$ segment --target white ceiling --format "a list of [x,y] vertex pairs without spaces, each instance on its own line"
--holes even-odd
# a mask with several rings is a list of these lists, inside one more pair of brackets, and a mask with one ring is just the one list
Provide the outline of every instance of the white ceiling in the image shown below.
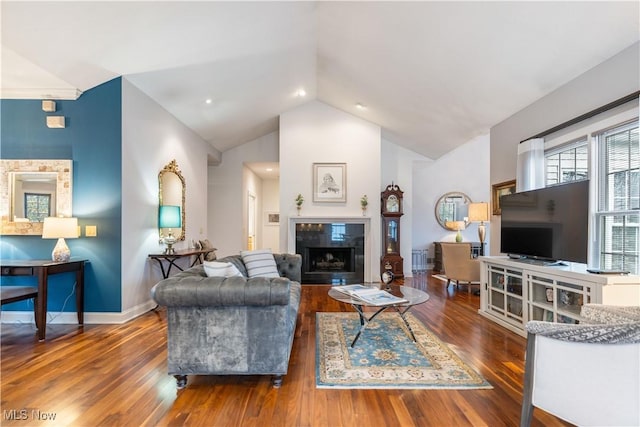
[[[386,139],[434,159],[486,132],[489,128],[640,39],[639,2],[307,2],[1,2],[2,63],[0,81],[3,98],[68,98],[118,76],[125,77],[222,152],[278,129],[278,115],[303,103],[315,99],[380,125]],[[303,99],[294,95],[302,87],[307,93]],[[358,102],[367,108],[355,109]]]

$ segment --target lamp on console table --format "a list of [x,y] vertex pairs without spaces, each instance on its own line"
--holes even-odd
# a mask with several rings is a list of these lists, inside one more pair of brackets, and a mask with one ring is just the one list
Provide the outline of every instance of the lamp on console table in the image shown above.
[[168,235],[162,238],[162,233],[161,235],[161,239],[167,246],[164,252],[166,254],[173,254],[174,250],[172,246],[177,240],[172,232],[172,228],[177,228],[181,227],[181,215],[180,206],[166,205],[161,205],[159,208],[159,229],[168,228]]
[[52,252],[52,260],[58,262],[66,262],[70,260],[70,250],[64,239],[67,238],[78,238],[78,223],[77,218],[67,217],[48,217],[44,219],[42,238],[45,239],[58,239],[57,243]]
[[485,202],[481,202],[477,203],[469,203],[468,216],[469,214],[468,221],[471,222],[479,222],[478,229],[478,234],[481,246],[481,255],[484,255],[484,243],[486,235],[486,230],[484,222],[489,220],[489,204]]

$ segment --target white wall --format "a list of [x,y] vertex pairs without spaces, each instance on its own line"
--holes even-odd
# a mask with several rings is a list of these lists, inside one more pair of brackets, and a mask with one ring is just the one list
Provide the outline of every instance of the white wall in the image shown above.
[[[279,227],[274,225],[267,225],[266,216],[267,213],[272,212],[278,213],[280,211],[279,204],[279,180],[262,180],[262,195],[261,199],[262,203],[262,230],[261,241],[259,241],[259,245],[264,248],[271,248],[274,253],[286,252],[286,248],[281,248],[279,238]],[[286,224],[281,224],[281,226],[286,226]]]
[[[297,215],[294,200],[298,193],[302,194],[305,200],[302,210],[302,216],[362,216],[360,198],[366,194],[369,200],[369,207],[367,215],[371,217],[372,240],[371,244],[372,252],[369,262],[369,276],[375,279],[379,277],[380,249],[380,230],[381,154],[381,128],[377,125],[365,121],[317,101],[313,101],[280,115],[280,248],[287,248],[288,216]],[[314,162],[331,163],[346,163],[347,167],[346,203],[313,203],[312,198],[312,166]]]
[[245,166],[243,166],[243,193],[245,196],[243,202],[243,242],[242,249],[250,249],[248,242],[249,231],[248,227],[249,207],[248,199],[250,195],[255,198],[255,203],[256,203],[254,215],[255,226],[254,235],[254,249],[262,249],[261,242],[262,233],[261,220],[262,202],[261,204],[262,194],[262,181],[252,170]]
[[[544,97],[491,128],[490,133],[491,170],[490,181],[494,184],[516,178],[516,155],[518,143],[546,130],[640,90],[640,42],[633,45],[606,61],[591,69]],[[492,238],[491,255],[499,254],[499,244],[500,216],[494,216],[488,232]]]
[[[440,226],[436,219],[435,212],[435,206],[439,198],[446,193],[455,191],[464,193],[474,202],[490,202],[491,191],[489,181],[489,135],[483,135],[472,140],[434,161],[414,161],[413,176],[414,183],[413,200],[413,249],[429,249],[428,257],[433,259],[434,253],[433,241],[455,241],[455,232],[446,230]],[[477,224],[471,224],[466,230],[462,231],[463,241],[478,241]],[[489,235],[486,240],[489,249]]]
[[218,158],[221,154],[123,77],[122,82],[122,250],[122,312],[132,317],[155,305],[150,298],[150,288],[162,278],[157,262],[147,259],[148,254],[161,252],[164,248],[158,241],[157,219],[158,203],[158,172],[174,158],[185,179],[186,187],[185,221],[186,229],[186,241],[176,243],[175,248],[185,248],[192,239],[199,239],[207,236],[207,157]]
[[216,166],[209,166],[208,185],[207,191],[208,197],[208,236],[214,247],[218,248],[218,256],[225,256],[239,253],[246,245],[246,193],[244,169],[244,164],[251,162],[278,162],[278,133],[274,132],[224,152],[220,164]]
[[[422,212],[415,210],[414,202],[415,192],[421,193],[423,189],[421,183],[414,183],[413,171],[415,163],[431,162],[428,158],[383,139],[382,144],[382,158],[383,163],[381,169],[381,192],[393,182],[403,191],[403,210],[404,214],[401,218],[400,227],[400,252],[403,259],[403,274],[408,277],[412,277],[412,258],[411,254],[414,247],[414,218],[422,218]],[[380,213],[379,208],[376,213]]]

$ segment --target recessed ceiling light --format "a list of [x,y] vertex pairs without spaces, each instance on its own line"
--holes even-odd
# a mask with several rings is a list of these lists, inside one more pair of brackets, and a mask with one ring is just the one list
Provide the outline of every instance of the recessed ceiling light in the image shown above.
[[211,104],[212,103],[212,99],[209,98],[205,100],[206,105],[207,104]]
[[274,170],[271,168],[266,168],[267,173],[268,172],[272,172]]
[[363,104],[359,103],[357,103],[356,106],[356,108],[362,110],[366,108]]
[[306,91],[303,89],[299,89],[296,93],[297,96],[300,97],[305,97],[306,95]]

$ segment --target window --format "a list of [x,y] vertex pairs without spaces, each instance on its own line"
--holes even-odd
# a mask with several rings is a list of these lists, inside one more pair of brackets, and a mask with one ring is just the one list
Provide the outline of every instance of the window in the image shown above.
[[629,270],[635,274],[640,273],[640,146],[638,132],[638,120],[633,123],[617,127],[596,136],[599,153],[598,200],[596,217],[598,229],[600,268]]
[[45,217],[50,216],[51,199],[51,195],[49,194],[25,193],[24,197],[25,209],[25,217],[29,219],[30,222],[43,222]]
[[545,178],[547,186],[557,184],[578,180],[588,179],[588,150],[587,139],[585,138],[570,144],[564,145],[556,149],[545,152]]

